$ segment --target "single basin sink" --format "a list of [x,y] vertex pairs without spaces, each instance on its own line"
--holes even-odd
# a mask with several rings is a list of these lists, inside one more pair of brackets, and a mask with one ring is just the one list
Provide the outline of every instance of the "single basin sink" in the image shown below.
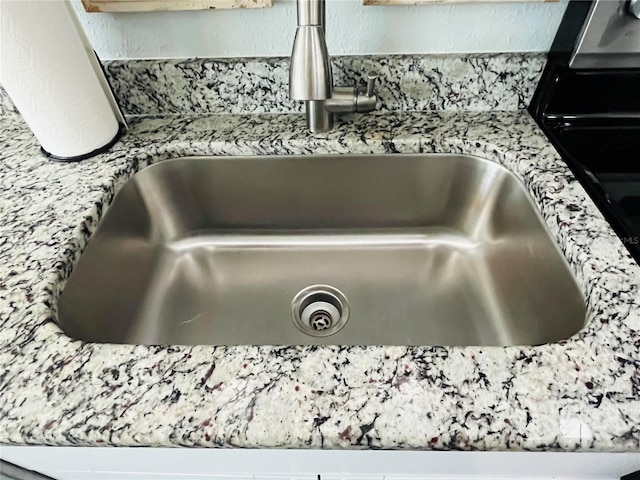
[[453,345],[507,345],[540,344],[569,338],[585,325],[586,303],[567,265],[523,186],[510,172],[495,163],[471,156],[422,154],[416,155],[367,155],[185,158],[164,161],[136,173],[117,195],[65,286],[59,305],[60,327],[72,337],[95,342],[146,344],[226,344]]

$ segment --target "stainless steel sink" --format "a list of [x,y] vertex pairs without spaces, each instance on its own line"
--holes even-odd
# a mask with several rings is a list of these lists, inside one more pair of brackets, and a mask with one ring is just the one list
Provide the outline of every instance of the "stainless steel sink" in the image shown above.
[[523,186],[511,173],[495,163],[471,156],[422,154],[418,155],[375,155],[185,158],[161,162],[136,174],[118,193],[66,285],[59,304],[59,324],[69,336],[95,342],[161,344],[513,345],[546,343],[566,339],[584,327],[586,311],[584,297]]

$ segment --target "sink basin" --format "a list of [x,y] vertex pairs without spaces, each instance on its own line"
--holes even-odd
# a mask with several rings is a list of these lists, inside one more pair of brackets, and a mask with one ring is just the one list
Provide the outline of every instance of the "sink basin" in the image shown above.
[[495,163],[471,156],[420,154],[415,155],[353,155],[186,158],[163,161],[135,174],[117,195],[63,289],[59,305],[59,325],[69,336],[93,342],[144,344],[255,344],[420,345],[531,345],[568,339],[585,325],[586,303],[567,265],[522,184],[514,175]]

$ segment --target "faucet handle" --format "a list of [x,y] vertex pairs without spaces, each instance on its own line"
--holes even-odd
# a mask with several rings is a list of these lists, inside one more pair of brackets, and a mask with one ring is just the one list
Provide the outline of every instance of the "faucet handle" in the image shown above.
[[374,72],[372,71],[367,74],[367,78],[366,97],[370,97],[374,96],[375,92],[375,84],[378,77],[378,75]]
[[374,110],[378,100],[375,94],[375,85],[378,75],[374,72],[369,72],[366,76],[367,85],[364,93],[359,89],[354,88],[353,92],[355,93],[355,112],[370,112]]

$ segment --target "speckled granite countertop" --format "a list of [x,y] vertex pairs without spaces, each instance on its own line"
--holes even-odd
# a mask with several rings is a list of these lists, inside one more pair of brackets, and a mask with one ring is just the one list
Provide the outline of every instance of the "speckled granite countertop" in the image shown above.
[[[18,444],[149,446],[533,450],[640,451],[640,269],[525,110],[496,112],[399,112],[341,117],[334,132],[314,137],[306,133],[302,115],[282,113],[132,118],[130,133],[107,154],[76,164],[55,164],[44,159],[32,134],[19,117],[10,113],[0,116],[0,402],[0,443]],[[587,296],[589,311],[586,329],[565,342],[535,347],[236,347],[162,347],[88,344],[67,338],[55,324],[57,299],[64,282],[114,193],[134,172],[152,162],[171,157],[206,154],[369,153],[420,152],[471,153],[502,164],[523,180]]]

